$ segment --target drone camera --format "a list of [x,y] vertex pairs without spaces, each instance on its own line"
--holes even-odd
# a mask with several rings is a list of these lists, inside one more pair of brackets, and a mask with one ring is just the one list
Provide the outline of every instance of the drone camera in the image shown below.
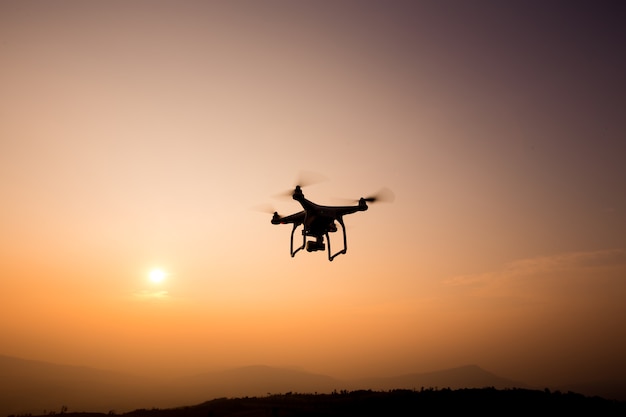
[[325,249],[325,244],[322,242],[312,241],[308,241],[307,244],[306,248],[308,252],[317,251],[324,251]]

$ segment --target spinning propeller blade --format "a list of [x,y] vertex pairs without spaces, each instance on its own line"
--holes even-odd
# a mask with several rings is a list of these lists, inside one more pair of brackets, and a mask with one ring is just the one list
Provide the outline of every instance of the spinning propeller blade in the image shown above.
[[300,171],[295,185],[302,187],[304,187],[312,185],[323,182],[328,180],[328,178],[322,174],[311,171]]
[[[371,203],[378,202],[390,202],[394,201],[395,197],[394,193],[388,188],[384,187],[374,194],[367,197],[362,197],[363,201]],[[344,204],[351,203],[358,203],[362,200],[360,199],[333,198],[335,200],[344,202]]]
[[293,194],[296,187],[302,188],[329,180],[328,178],[322,174],[311,171],[300,171],[297,178],[293,188],[280,193],[273,196],[276,198],[291,198]]
[[384,187],[375,194],[371,196],[363,198],[366,202],[371,202],[369,203],[378,202],[390,202],[394,201],[395,197],[394,193],[388,188]]
[[256,211],[257,211],[265,213],[272,214],[276,213],[276,211],[273,206],[272,206],[269,204],[263,204],[252,207]]

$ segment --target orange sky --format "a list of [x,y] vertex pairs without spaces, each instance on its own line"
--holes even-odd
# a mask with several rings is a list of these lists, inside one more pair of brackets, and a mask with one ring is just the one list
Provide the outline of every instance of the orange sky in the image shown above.
[[[0,5],[0,191],[3,200],[0,221],[0,354],[126,371],[187,373],[250,364],[294,366],[339,377],[422,372],[469,364],[531,384],[554,384],[626,376],[626,227],[625,100],[624,8],[616,3],[568,7],[490,2],[322,2],[4,1]],[[296,201],[271,198],[292,186],[302,170],[320,172],[330,180],[305,188],[305,196],[321,204],[345,204],[337,198],[360,198],[386,186],[394,190],[396,200],[347,217],[349,253],[329,263],[324,252],[289,255],[290,226],[273,226],[268,215],[253,208],[268,203],[285,215],[301,210]],[[164,283],[150,283],[148,273],[158,267],[169,273]]]

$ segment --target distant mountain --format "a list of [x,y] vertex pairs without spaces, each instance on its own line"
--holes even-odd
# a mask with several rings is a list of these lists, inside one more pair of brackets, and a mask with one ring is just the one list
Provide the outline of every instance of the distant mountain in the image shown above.
[[[498,390],[494,388],[468,389],[446,389],[427,389],[423,391],[403,390],[378,391],[368,390],[346,391],[329,394],[302,394],[290,393],[259,397],[243,397],[214,399],[203,403],[166,409],[141,409],[118,415],[125,417],[170,417],[174,416],[197,417],[217,416],[224,417],[309,416],[324,417],[424,416],[439,415],[524,416],[539,414],[556,415],[581,415],[599,417],[626,416],[626,402],[612,401],[597,397],[586,397],[581,394],[553,392],[542,390],[514,389]],[[72,417],[105,417],[105,414],[85,413],[73,413]]]
[[[34,415],[54,412],[59,413],[65,406],[69,412],[85,411],[106,413],[113,411],[120,413],[138,409],[169,408],[197,404],[217,398],[265,397],[269,394],[308,394],[363,390],[385,391],[400,389],[412,390],[449,388],[453,389],[493,387],[497,389],[516,388],[527,388],[524,384],[505,379],[472,365],[435,372],[409,374],[386,378],[372,378],[348,381],[298,370],[261,366],[251,366],[167,380],[157,380],[84,367],[68,366],[15,358],[0,355],[0,417],[30,413]],[[575,391],[583,394],[603,396],[602,392]],[[623,399],[623,395],[609,398]]]
[[54,411],[58,413],[64,405],[72,410],[89,410],[105,412],[112,410],[125,410],[132,409],[142,404],[144,379],[113,372],[75,366],[68,366],[4,356],[0,356],[0,416],[31,413],[38,414]]
[[370,378],[354,381],[350,388],[355,389],[371,389],[378,390],[401,389],[442,388],[449,388],[453,389],[464,388],[479,388],[492,387],[500,389],[511,388],[528,388],[528,385],[497,376],[475,365],[470,365],[434,372],[408,374],[394,377],[382,378]]
[[204,401],[210,398],[253,396],[264,396],[271,394],[291,392],[308,393],[328,393],[344,384],[343,382],[328,376],[310,373],[303,371],[265,366],[260,365],[237,368],[224,371],[205,373],[176,380],[170,385],[170,390],[176,393],[175,396],[190,401]]

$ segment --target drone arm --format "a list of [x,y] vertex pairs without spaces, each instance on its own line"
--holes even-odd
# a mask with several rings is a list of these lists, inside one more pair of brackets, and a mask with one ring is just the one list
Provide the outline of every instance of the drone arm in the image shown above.
[[328,255],[329,261],[333,261],[333,259],[337,256],[341,254],[345,254],[347,251],[347,239],[345,226],[343,220],[343,219],[340,215],[337,219],[337,220],[341,226],[343,234],[343,249],[332,255],[331,254],[331,245],[330,238],[327,231],[326,236],[326,237],[328,244]]

